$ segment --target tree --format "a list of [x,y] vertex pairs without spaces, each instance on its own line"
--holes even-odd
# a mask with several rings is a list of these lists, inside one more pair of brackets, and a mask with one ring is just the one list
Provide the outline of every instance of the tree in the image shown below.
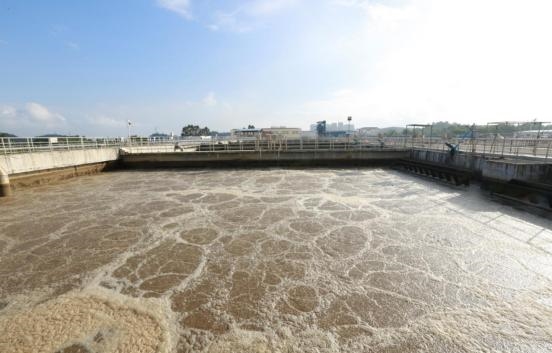
[[247,128],[248,129],[255,129],[255,126],[250,124],[249,124]]
[[0,137],[15,137],[17,136],[9,133],[1,132],[0,132]]
[[194,136],[205,136],[210,135],[210,131],[208,127],[201,128],[197,125],[194,125],[190,124],[182,128],[182,130],[181,137]]

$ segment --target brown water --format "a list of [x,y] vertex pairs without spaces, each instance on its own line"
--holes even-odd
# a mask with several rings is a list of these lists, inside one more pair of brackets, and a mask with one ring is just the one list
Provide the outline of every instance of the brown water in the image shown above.
[[276,170],[118,172],[76,179],[63,184],[19,191],[14,197],[0,202],[0,352],[90,353],[113,352],[552,352],[552,222],[484,199],[476,190],[455,189],[392,171],[376,169],[351,170]]

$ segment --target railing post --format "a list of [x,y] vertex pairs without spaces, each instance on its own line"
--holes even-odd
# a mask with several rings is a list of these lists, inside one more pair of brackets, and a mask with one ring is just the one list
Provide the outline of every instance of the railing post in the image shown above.
[[27,144],[27,148],[30,154],[31,151],[32,153],[30,140],[28,137],[26,140]]
[[2,146],[3,151],[5,155],[7,154],[6,147],[5,148],[4,138],[1,138]]
[[550,149],[552,145],[552,141],[550,141],[547,147],[545,161],[547,161],[549,156]]

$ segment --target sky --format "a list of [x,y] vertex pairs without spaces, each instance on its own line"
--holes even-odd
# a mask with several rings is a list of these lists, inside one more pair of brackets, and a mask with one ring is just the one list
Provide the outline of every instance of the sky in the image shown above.
[[155,132],[179,134],[183,126],[194,123],[220,132],[253,124],[257,127],[284,126],[307,128],[317,121],[340,122],[351,116],[356,127],[381,127],[438,121],[451,121],[468,124],[510,120],[521,121],[535,120],[552,121],[552,47],[550,43],[552,2],[548,0],[227,0],[105,0],[84,1],[63,0],[0,0],[0,130],[23,136],[56,133],[92,136],[126,136],[126,120],[132,121],[132,134],[148,135]]

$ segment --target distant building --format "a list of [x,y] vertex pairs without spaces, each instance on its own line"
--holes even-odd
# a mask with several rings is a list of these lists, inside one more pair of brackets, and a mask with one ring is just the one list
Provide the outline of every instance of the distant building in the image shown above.
[[261,131],[260,129],[256,129],[252,128],[254,129],[232,129],[230,132],[230,137],[233,138],[238,138],[255,137],[259,136]]
[[272,127],[270,128],[265,128],[261,129],[261,135],[263,139],[286,139],[290,140],[295,139],[300,139],[301,135],[301,128],[277,127]]
[[345,137],[349,134],[347,131],[343,131],[335,130],[333,131],[326,131],[325,137]]
[[[326,123],[326,130],[325,130],[327,133],[334,132],[338,135],[346,134],[347,132],[351,132],[355,131],[355,128],[353,124],[352,124],[341,122],[334,123],[336,122],[332,123]],[[311,124],[310,127],[310,131],[312,131],[317,132],[317,128],[318,124]]]

